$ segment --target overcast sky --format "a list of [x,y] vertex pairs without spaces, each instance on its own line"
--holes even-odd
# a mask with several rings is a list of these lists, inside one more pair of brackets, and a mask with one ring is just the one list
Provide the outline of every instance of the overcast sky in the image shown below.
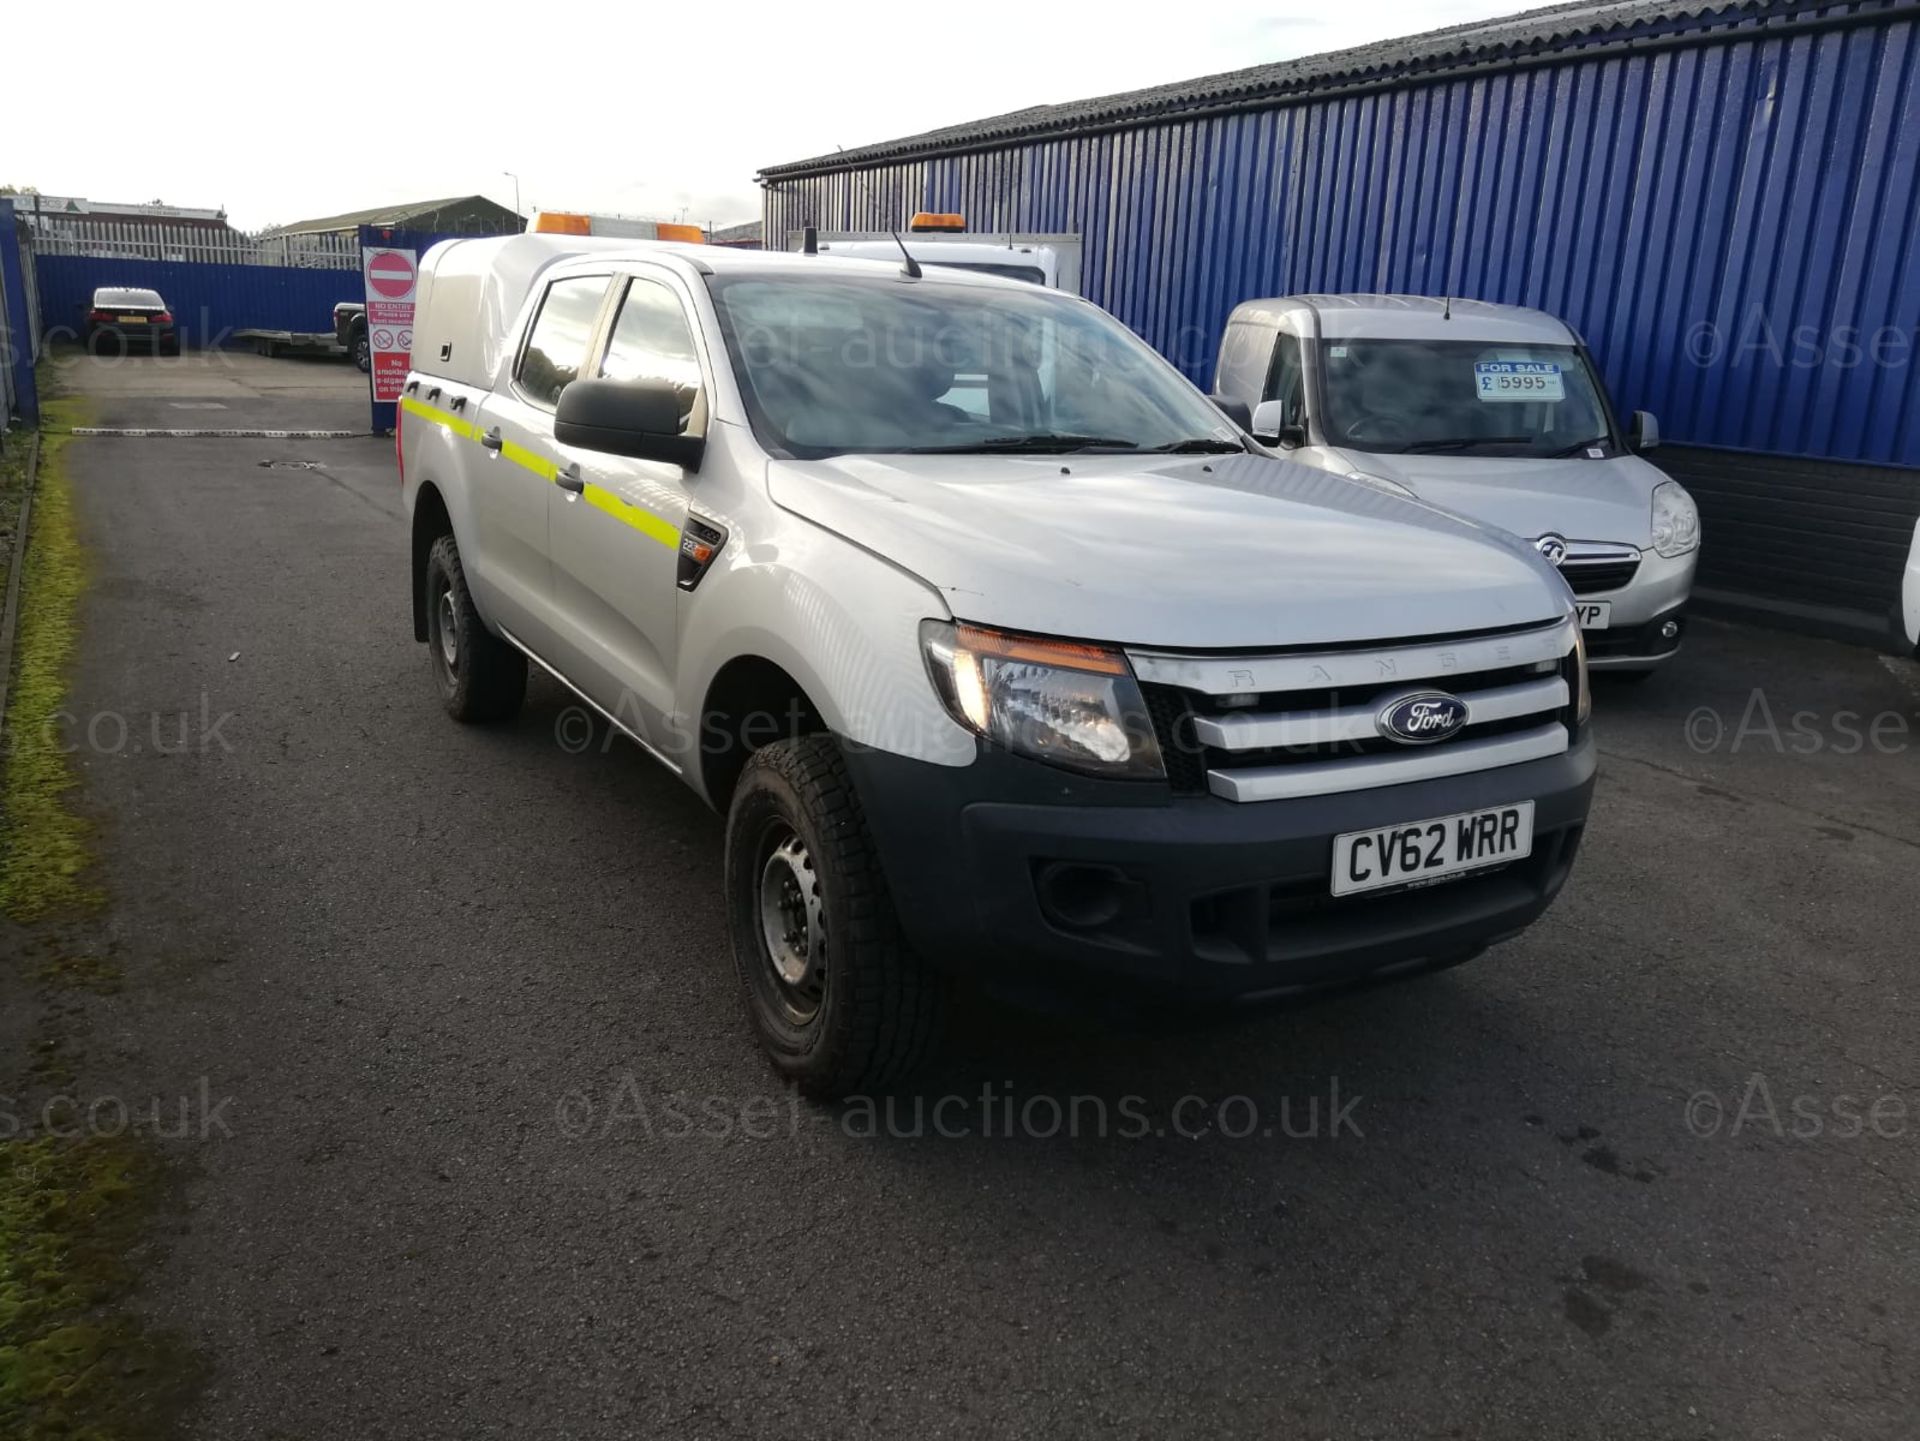
[[618,4],[587,0],[284,6],[204,0],[127,4],[93,2],[12,5],[4,23],[7,133],[0,140],[0,182],[97,200],[222,207],[245,229],[399,201],[484,192],[511,206],[516,171],[524,204],[724,224],[758,217],[757,168],[1013,110],[1322,52],[1535,7],[1509,0],[1208,0],[1199,4],[1036,4],[790,3]]

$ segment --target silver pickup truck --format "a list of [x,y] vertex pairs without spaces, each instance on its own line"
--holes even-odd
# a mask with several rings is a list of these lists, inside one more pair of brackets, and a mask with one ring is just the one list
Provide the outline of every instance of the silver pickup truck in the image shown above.
[[552,675],[724,814],[730,943],[752,1024],[779,1072],[811,1095],[841,1094],[897,1079],[933,1045],[953,976],[967,973],[1012,996],[1204,1004],[1283,996],[1458,963],[1537,919],[1570,874],[1595,770],[1584,651],[1567,586],[1524,543],[1372,484],[1273,459],[1129,331],[1090,303],[1025,283],[894,262],[561,237],[448,241],[426,255],[399,444],[412,538],[411,615],[445,708],[459,722],[505,722],[522,706],[529,661]]

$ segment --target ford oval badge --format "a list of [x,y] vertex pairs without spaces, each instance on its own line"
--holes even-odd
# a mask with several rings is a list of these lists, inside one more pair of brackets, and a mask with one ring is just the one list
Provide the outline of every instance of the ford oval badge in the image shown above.
[[1376,717],[1376,725],[1382,736],[1397,743],[1411,745],[1426,745],[1449,739],[1465,727],[1470,716],[1467,704],[1454,696],[1439,692],[1423,692],[1400,697],[1383,708]]

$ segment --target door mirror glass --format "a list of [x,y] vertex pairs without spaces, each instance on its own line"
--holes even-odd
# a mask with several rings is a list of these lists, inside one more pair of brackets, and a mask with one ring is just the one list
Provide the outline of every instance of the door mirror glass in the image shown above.
[[1654,415],[1645,411],[1636,411],[1633,416],[1629,438],[1631,447],[1636,452],[1652,451],[1660,446],[1660,434],[1658,422]]
[[660,379],[625,381],[580,378],[561,390],[554,421],[554,436],[560,444],[581,449],[681,465],[689,471],[697,470],[704,452],[704,437],[680,433],[684,415],[682,390],[672,382]]

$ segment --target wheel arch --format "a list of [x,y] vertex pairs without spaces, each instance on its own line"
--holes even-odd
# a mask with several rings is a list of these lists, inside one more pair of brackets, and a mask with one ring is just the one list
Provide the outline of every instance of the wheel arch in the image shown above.
[[714,674],[701,700],[695,751],[700,788],[711,805],[725,813],[740,776],[753,752],[768,744],[805,735],[831,733],[828,720],[805,686],[778,662],[753,652],[729,658]]
[[412,512],[411,541],[412,616],[415,641],[425,642],[428,638],[425,598],[425,578],[428,558],[434,544],[441,536],[455,533],[450,511],[440,490],[432,481],[422,481],[418,487]]

